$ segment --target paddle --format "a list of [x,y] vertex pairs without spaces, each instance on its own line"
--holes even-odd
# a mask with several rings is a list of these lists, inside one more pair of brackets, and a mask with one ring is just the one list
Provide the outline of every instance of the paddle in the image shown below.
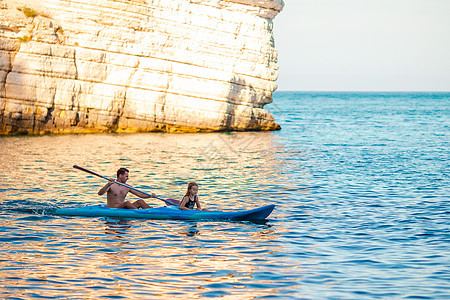
[[[74,165],[73,168],[80,170],[99,177],[109,181],[111,179],[84,168],[76,165]],[[157,197],[155,198],[163,201],[168,205],[179,205],[180,203],[180,201],[179,200],[171,199],[164,199]],[[116,183],[131,189],[149,196],[152,197],[152,195],[143,191],[137,189],[129,185],[116,181],[114,182]]]

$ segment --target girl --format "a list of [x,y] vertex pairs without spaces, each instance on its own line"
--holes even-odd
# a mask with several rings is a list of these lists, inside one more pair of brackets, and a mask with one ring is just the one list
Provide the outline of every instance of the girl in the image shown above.
[[182,210],[193,210],[195,205],[197,206],[197,210],[204,210],[206,209],[202,209],[198,199],[198,185],[194,182],[190,182],[188,185],[187,191],[180,204],[179,207]]

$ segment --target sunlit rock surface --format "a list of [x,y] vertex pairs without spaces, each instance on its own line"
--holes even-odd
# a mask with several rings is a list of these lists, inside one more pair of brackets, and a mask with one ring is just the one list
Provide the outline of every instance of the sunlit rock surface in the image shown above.
[[149,131],[182,132],[234,130],[276,130],[280,127],[262,106],[271,102],[278,71],[276,50],[273,42],[272,20],[283,8],[283,0],[32,0],[26,1],[0,0],[0,134],[31,134],[85,132],[130,132]]

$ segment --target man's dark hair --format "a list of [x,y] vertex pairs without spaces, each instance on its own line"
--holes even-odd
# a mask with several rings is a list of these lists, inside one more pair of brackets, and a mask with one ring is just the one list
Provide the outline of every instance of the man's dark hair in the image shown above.
[[124,174],[127,172],[129,173],[129,170],[125,168],[121,168],[119,169],[118,169],[117,173],[117,177],[119,177],[119,175]]

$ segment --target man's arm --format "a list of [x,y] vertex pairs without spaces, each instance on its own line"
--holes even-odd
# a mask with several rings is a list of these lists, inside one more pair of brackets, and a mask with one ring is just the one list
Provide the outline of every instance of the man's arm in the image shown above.
[[111,185],[115,183],[115,180],[114,179],[110,179],[109,182],[98,191],[98,195],[102,196],[104,194],[108,191]]
[[145,194],[141,192],[136,191],[132,189],[130,189],[130,193],[131,193],[140,198],[155,198],[157,197],[156,194],[152,193],[151,196],[147,194]]

